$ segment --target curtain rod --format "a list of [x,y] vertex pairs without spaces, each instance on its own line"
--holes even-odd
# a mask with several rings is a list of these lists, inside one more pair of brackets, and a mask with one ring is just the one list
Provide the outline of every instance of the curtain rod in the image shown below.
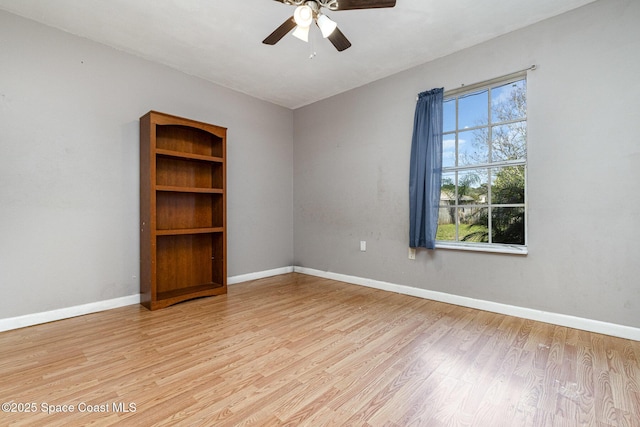
[[459,93],[469,91],[478,88],[486,87],[499,82],[513,78],[519,77],[526,74],[527,71],[533,71],[538,67],[534,64],[527,68],[507,74],[502,76],[479,82],[468,85],[463,84],[458,88],[456,88],[445,91],[444,97],[448,97],[456,95]]
[[[459,93],[469,91],[474,89],[492,85],[494,83],[500,82],[508,79],[518,77],[525,74],[527,71],[531,71],[536,70],[537,66],[534,64],[527,68],[514,72],[498,77],[468,85],[463,84],[458,88],[451,89],[444,92],[444,98],[449,97],[457,95]],[[420,98],[416,97],[416,101]]]

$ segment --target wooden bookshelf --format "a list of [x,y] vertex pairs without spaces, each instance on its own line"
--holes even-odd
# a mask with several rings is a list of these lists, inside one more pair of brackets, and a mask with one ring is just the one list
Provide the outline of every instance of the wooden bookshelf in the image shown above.
[[227,293],[226,248],[226,128],[152,111],[140,118],[141,276],[141,303],[151,311],[190,299]]

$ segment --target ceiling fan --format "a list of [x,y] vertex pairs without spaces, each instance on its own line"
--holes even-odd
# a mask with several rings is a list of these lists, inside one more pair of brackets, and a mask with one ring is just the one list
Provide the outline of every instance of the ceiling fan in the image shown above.
[[344,51],[352,45],[344,34],[337,28],[337,24],[326,16],[320,9],[324,8],[334,11],[379,8],[390,8],[395,6],[396,0],[274,0],[281,3],[294,6],[297,6],[293,16],[287,20],[263,40],[263,44],[274,45],[295,28],[292,35],[308,43],[308,38],[310,27],[314,21],[320,29],[324,38],[328,38],[338,51]]

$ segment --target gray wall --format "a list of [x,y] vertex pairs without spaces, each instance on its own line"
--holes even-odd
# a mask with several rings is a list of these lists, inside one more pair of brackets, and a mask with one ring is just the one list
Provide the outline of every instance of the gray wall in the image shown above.
[[95,43],[0,11],[0,319],[136,294],[139,290],[139,188],[138,118],[151,109],[228,127],[228,271],[231,276],[292,265],[293,256],[292,196],[293,112]]
[[[640,200],[638,189],[640,174],[640,3],[636,0],[603,0],[555,18],[295,111],[294,120],[294,249],[296,265],[468,297],[636,327],[640,327]],[[526,68],[535,63],[539,68],[529,74],[529,212],[529,256],[517,256],[447,250],[419,251],[416,261],[408,260],[408,166],[416,93],[436,87],[455,88]],[[359,252],[359,240],[367,240],[367,252]]]

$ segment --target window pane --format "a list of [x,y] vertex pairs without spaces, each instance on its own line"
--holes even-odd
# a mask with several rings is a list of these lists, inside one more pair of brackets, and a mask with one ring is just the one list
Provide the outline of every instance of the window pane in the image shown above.
[[521,80],[494,88],[491,90],[492,123],[514,120],[522,118],[526,118],[526,80]]
[[517,122],[506,125],[494,126],[492,129],[492,162],[510,160],[525,159],[527,154],[526,149],[526,139],[527,133],[526,122]]
[[496,243],[515,244],[524,245],[524,233],[525,227],[524,208],[516,207],[506,207],[502,208],[492,208],[492,241]]
[[447,241],[456,241],[456,231],[455,210],[454,206],[449,208],[440,208],[439,211],[438,227],[436,236],[436,240]]
[[442,178],[437,237],[438,241],[477,242],[504,244],[524,244],[525,214],[525,180],[527,149],[527,82],[525,78],[514,82],[498,83],[493,87],[463,94],[456,98],[443,100],[443,149],[442,164],[444,171]]
[[482,242],[488,242],[488,208],[480,207],[458,207],[459,229],[459,241]]
[[458,204],[487,204],[488,173],[488,169],[482,169],[478,170],[458,171]]
[[482,128],[471,131],[460,132],[458,139],[458,165],[461,166],[488,163],[488,155],[489,151],[487,134],[488,132],[488,128]]
[[442,176],[441,190],[440,203],[441,206],[446,206],[455,204],[455,173],[443,173]]
[[447,167],[451,167],[455,166],[455,155],[456,157],[455,148],[455,134],[448,134],[443,136],[443,151],[442,162],[443,162],[442,166],[446,168]]
[[491,188],[491,202],[494,204],[508,204],[525,203],[525,171],[524,166],[512,166],[492,169]]
[[470,94],[459,98],[458,103],[458,128],[462,130],[468,128],[485,125],[488,123],[488,90],[483,90],[483,91]]
[[456,130],[456,121],[455,98],[450,100],[444,101],[443,106],[443,132],[448,132]]

